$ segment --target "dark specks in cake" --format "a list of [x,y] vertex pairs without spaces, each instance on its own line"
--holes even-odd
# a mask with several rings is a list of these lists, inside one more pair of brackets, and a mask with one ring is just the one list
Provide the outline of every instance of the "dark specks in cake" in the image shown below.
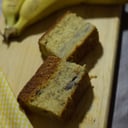
[[38,90],[36,91],[36,95],[41,95],[43,92],[44,91]]
[[46,39],[44,43],[46,46],[48,42]]
[[78,77],[76,76],[74,77],[73,77],[72,81],[76,81],[74,80]]
[[33,102],[34,100],[34,98],[32,98],[31,97],[30,102]]
[[56,94],[52,91],[49,92],[49,97],[54,97],[55,95]]
[[61,100],[60,103],[61,106],[65,105],[65,102]]
[[69,90],[70,89],[74,86],[76,85],[75,79],[76,81],[77,77],[78,76],[74,76],[72,80],[69,82],[65,88],[65,90]]

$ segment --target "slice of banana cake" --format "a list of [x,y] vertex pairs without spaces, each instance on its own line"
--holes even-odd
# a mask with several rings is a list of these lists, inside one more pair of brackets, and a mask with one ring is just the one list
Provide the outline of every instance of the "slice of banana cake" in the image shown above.
[[60,57],[60,58],[64,58],[71,61],[78,62],[90,51],[92,51],[93,47],[94,47],[96,42],[99,42],[99,37],[98,32],[96,27],[90,23],[86,22],[86,20],[79,16],[78,16],[74,13],[68,12],[53,25],[53,27],[52,27],[40,38],[39,43],[40,50],[42,53],[43,58],[45,58],[50,55],[54,55]]
[[22,90],[18,96],[18,100],[22,107],[24,108],[43,115],[47,115],[51,117],[56,117],[60,119],[66,119],[72,115],[72,114],[78,103],[79,105],[80,100],[84,94],[86,87],[90,85],[90,82],[87,71],[85,66],[81,66],[77,64],[65,61],[66,60],[53,56],[49,56],[46,60],[40,67],[35,74]]

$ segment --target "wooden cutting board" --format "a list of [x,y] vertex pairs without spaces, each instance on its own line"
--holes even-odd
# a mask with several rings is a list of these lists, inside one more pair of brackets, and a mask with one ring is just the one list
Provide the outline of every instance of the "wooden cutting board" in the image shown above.
[[[118,39],[119,28],[121,7],[119,6],[99,6],[79,5],[81,6],[69,8],[74,12],[82,16],[90,22],[96,26],[99,32],[100,42],[92,52],[87,56],[85,61],[88,65],[89,71],[89,75],[92,77],[91,82],[93,87],[92,89],[88,89],[86,94],[74,115],[74,120],[64,124],[57,121],[52,120],[30,113],[29,112],[28,116],[35,128],[41,128],[45,127],[50,128],[91,128],[105,128],[107,123],[109,110],[110,101],[112,86],[114,86],[112,83],[113,79],[115,62],[116,55],[118,43],[117,41]],[[40,51],[39,52],[38,41],[43,34],[50,26],[59,14],[60,15],[63,11],[49,17],[49,18],[43,20],[27,29],[17,41],[13,41],[10,46],[8,46],[2,42],[2,37],[0,37],[0,66],[5,74],[16,97],[19,92],[30,78],[34,75],[35,72],[38,68],[43,62]],[[4,21],[1,15],[0,20],[0,28],[3,32],[4,26]]]

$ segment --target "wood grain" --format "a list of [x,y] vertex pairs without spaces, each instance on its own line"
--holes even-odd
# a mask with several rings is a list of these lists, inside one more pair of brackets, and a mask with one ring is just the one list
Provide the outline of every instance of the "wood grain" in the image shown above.
[[[74,128],[106,128],[107,124],[109,108],[112,86],[114,86],[112,83],[113,79],[115,62],[116,55],[118,43],[117,41],[118,39],[119,28],[121,7],[119,6],[99,6],[79,5],[81,6],[64,9],[62,12],[66,10],[71,10],[79,15],[80,15],[93,24],[98,28],[100,39],[100,43],[95,50],[86,57],[84,63],[86,62],[89,66],[89,74],[92,78],[91,81],[93,88],[87,90],[87,94],[79,106],[74,116],[74,120],[73,120],[66,124],[60,123],[35,114],[29,113],[27,114],[35,128],[43,128],[41,127],[53,128],[53,126],[56,128],[63,128],[61,127],[69,128],[67,127]],[[21,89],[32,76],[43,61],[38,45],[38,40],[49,27],[53,23],[57,16],[61,14],[61,12],[54,14],[48,18],[43,20],[27,29],[17,41],[13,41],[10,46],[8,46],[2,42],[2,37],[0,37],[0,66],[5,74],[16,97]],[[4,26],[4,21],[2,15],[0,18],[0,28],[3,32]]]

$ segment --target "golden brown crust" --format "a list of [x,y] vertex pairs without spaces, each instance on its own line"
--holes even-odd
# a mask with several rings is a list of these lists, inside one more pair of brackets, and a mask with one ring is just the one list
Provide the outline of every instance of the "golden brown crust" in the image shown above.
[[49,56],[46,61],[42,64],[35,74],[31,79],[26,85],[20,93],[18,97],[18,101],[23,104],[23,103],[27,103],[30,100],[32,100],[32,97],[35,96],[39,89],[43,87],[43,86],[45,87],[47,81],[52,75],[56,70],[58,66],[58,65],[60,62],[61,61],[60,58],[53,56]]

